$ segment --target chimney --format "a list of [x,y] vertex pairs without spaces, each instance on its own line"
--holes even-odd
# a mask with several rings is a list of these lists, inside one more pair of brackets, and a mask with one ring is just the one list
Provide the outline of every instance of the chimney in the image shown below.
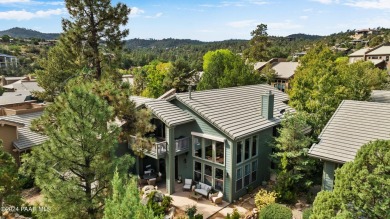
[[189,99],[192,99],[191,95],[192,91],[192,87],[190,84],[188,87],[189,93],[188,91]]
[[261,116],[268,120],[273,118],[274,100],[274,93],[273,95],[270,89],[269,91],[268,91],[261,95]]

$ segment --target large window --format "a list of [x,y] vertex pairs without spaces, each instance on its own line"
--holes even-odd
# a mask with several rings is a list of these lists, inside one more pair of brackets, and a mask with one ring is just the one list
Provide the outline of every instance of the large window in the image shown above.
[[243,148],[241,140],[240,142],[237,142],[237,148],[236,163],[238,164],[242,162],[242,152]]
[[251,182],[252,182],[256,181],[257,177],[257,175],[258,161],[256,160],[252,162],[252,169],[251,178]]
[[204,157],[206,160],[213,161],[213,153],[212,144],[212,140],[208,139],[204,139],[205,145],[205,157]]
[[216,161],[217,163],[224,164],[224,153],[225,147],[223,142],[216,141],[215,143],[216,151]]
[[245,149],[244,156],[245,154],[244,159],[245,160],[249,159],[250,155],[250,150],[249,152],[250,148],[250,138],[246,138],[248,139],[245,139]]
[[194,156],[197,157],[202,158],[202,138],[198,137],[194,137],[193,140],[194,138]]
[[204,179],[204,183],[208,185],[212,186],[212,167],[209,165],[205,165]]
[[248,164],[244,166],[244,186],[248,186],[250,182],[250,172],[251,174],[250,169],[250,164]]
[[223,191],[224,179],[224,173],[222,169],[216,168],[215,169],[215,179],[214,177],[215,181],[214,186],[216,190]]
[[202,181],[201,180],[201,175],[202,173],[201,168],[201,164],[200,162],[196,162],[195,160],[194,169],[194,180],[198,182]]
[[238,168],[237,170],[237,174],[236,187],[236,192],[242,189],[243,187],[242,171],[242,168]]
[[252,157],[257,155],[257,136],[253,136],[252,141],[252,149],[251,153]]

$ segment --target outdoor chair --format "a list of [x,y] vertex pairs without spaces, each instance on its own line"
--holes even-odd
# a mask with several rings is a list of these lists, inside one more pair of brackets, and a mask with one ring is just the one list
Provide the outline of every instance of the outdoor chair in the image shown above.
[[215,193],[211,195],[210,195],[209,199],[210,197],[210,199],[214,204],[218,204],[222,203],[223,195],[223,193],[221,192],[217,192],[219,193]]
[[191,190],[192,183],[192,179],[185,179],[184,181],[183,190]]
[[155,186],[156,184],[156,178],[151,178],[153,179],[150,179],[146,182],[148,182],[148,185],[152,185]]

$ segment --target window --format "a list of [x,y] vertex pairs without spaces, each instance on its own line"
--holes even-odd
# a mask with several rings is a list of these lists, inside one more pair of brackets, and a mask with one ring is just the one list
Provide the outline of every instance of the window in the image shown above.
[[245,147],[244,160],[245,160],[249,159],[250,149],[250,139],[248,138],[246,139],[245,140]]
[[216,190],[223,191],[224,179],[224,173],[222,169],[216,168],[215,169],[215,181],[214,186]]
[[205,166],[204,173],[204,183],[208,185],[212,186],[212,167],[209,165],[203,165]]
[[242,142],[240,141],[241,142],[237,142],[237,151],[236,162],[237,164],[242,162],[242,152],[243,148],[242,146]]
[[194,170],[194,180],[198,182],[202,181],[201,180],[201,172],[202,174],[201,167],[201,163],[195,161]]
[[253,136],[252,141],[252,147],[251,156],[253,157],[257,155],[257,136]]
[[216,150],[216,161],[217,163],[224,164],[224,143],[222,142],[216,141],[215,148],[216,146],[215,152]]
[[212,144],[212,140],[208,139],[204,139],[205,145],[205,157],[204,157],[206,160],[213,161],[213,155]]
[[242,189],[243,187],[242,172],[242,168],[238,168],[237,171],[237,175],[236,188],[236,192]]
[[386,61],[389,61],[389,56],[386,56]]
[[194,141],[193,140],[194,144],[194,156],[197,157],[201,158],[202,156],[202,138],[198,137],[193,137]]
[[252,182],[256,181],[257,177],[257,175],[258,161],[256,160],[252,162],[252,169],[251,178],[251,182]]
[[245,165],[244,170],[244,186],[245,186],[249,185],[250,181],[250,172],[251,174],[250,169],[250,164],[246,164],[248,165]]

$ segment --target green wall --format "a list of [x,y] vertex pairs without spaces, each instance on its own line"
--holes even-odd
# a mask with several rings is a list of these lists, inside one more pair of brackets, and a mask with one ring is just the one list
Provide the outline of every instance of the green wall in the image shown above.
[[334,174],[336,166],[336,164],[332,162],[326,161],[324,163],[323,171],[322,186],[322,190],[329,190],[329,191],[333,190],[334,180]]

